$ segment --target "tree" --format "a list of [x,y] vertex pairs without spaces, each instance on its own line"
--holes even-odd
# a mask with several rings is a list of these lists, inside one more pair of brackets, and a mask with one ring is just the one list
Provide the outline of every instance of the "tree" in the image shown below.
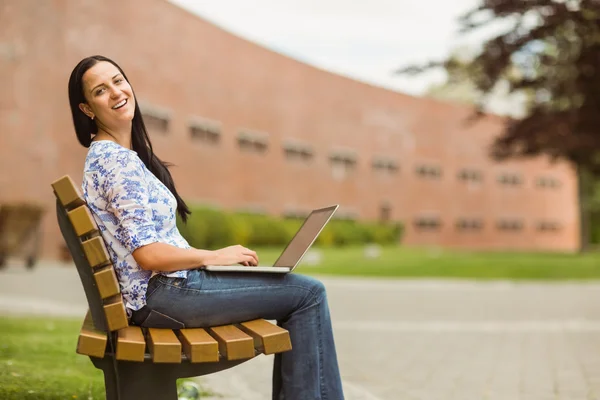
[[[501,78],[497,82],[493,89],[487,94],[482,93],[475,84],[473,77],[482,71],[474,66],[475,49],[471,47],[460,47],[452,51],[445,65],[446,78],[445,82],[433,84],[426,90],[425,96],[451,102],[472,105],[480,105],[481,111],[502,115],[509,115],[515,117],[522,117],[526,106],[533,95],[530,91],[521,91],[509,93],[510,81],[520,74],[519,70],[512,68]],[[485,101],[481,100],[485,94]]]
[[[524,116],[520,118],[507,118],[504,132],[492,143],[491,156],[498,160],[519,157],[530,157],[545,154],[554,159],[564,159],[572,162],[578,171],[582,222],[582,246],[586,246],[589,240],[590,204],[595,182],[600,178],[600,0],[482,0],[480,6],[460,17],[461,31],[465,33],[502,21],[510,25],[506,32],[493,36],[484,42],[480,52],[470,63],[471,79],[480,94],[475,115],[482,115],[486,98],[501,81],[508,81],[509,93],[522,92],[529,94]],[[405,67],[398,72],[415,74],[436,67],[452,67],[454,61],[450,58],[424,65]]]

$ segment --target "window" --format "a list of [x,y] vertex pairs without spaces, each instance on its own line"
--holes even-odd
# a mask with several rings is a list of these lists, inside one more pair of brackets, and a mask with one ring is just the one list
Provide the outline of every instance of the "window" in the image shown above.
[[391,213],[392,209],[390,204],[386,202],[382,204],[381,203],[379,217],[380,222],[389,222],[391,219]]
[[460,231],[478,231],[482,229],[483,227],[483,220],[478,218],[459,218],[456,222],[456,229]]
[[144,117],[144,123],[148,131],[153,132],[168,133],[168,120],[164,118],[160,118],[155,116],[146,114]]
[[284,153],[287,160],[292,161],[299,161],[303,163],[310,162],[314,157],[314,152],[311,146],[305,143],[295,140],[289,139],[284,141],[283,146]]
[[157,132],[158,133],[164,134],[168,133],[170,114],[168,110],[146,103],[141,102],[139,105],[141,112],[143,116],[144,124],[149,133]]
[[335,179],[342,179],[348,176],[355,169],[357,161],[357,157],[355,152],[351,150],[335,150],[331,152],[329,157],[330,163],[332,170],[332,174]]
[[561,185],[560,181],[555,178],[551,177],[547,177],[541,176],[543,177],[538,177],[535,182],[536,186],[542,188],[557,188]]
[[189,122],[189,130],[191,138],[195,141],[208,144],[213,145],[219,144],[221,137],[221,126],[219,122],[202,119],[197,119],[197,118]]
[[263,153],[267,151],[268,145],[268,134],[264,133],[245,130],[240,130],[238,133],[238,144],[241,150],[245,152],[259,153]]
[[375,171],[387,173],[392,174],[398,171],[399,167],[397,162],[391,158],[377,156],[372,159],[372,166]]
[[415,171],[418,176],[425,178],[435,179],[439,179],[440,178],[442,174],[441,167],[434,165],[429,165],[424,164],[417,166]]
[[518,231],[523,229],[523,223],[521,220],[517,219],[502,219],[497,222],[497,229],[498,229],[502,231]]
[[481,182],[483,179],[483,175],[481,171],[475,169],[465,168],[459,171],[457,176],[459,180],[473,182]]
[[441,220],[436,216],[420,216],[415,219],[414,223],[415,227],[419,230],[438,230],[441,226]]
[[512,186],[516,186],[521,184],[522,182],[522,178],[520,175],[512,173],[503,173],[499,175],[498,176],[498,182],[503,185]]
[[559,223],[558,222],[550,221],[540,221],[537,225],[537,229],[538,231],[547,232],[552,232],[559,231],[561,227]]

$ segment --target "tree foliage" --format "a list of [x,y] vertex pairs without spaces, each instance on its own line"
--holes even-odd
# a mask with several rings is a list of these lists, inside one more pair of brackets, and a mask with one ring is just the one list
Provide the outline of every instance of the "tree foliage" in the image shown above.
[[[500,160],[512,157],[525,157],[546,154],[554,158],[566,159],[596,176],[600,176],[600,0],[482,0],[480,6],[460,17],[461,31],[465,33],[488,26],[500,20],[510,25],[509,29],[486,40],[477,56],[473,58],[469,67],[471,78],[481,96],[477,112],[481,114],[485,96],[491,93],[498,82],[508,79],[510,92],[526,91],[529,99],[524,118],[507,118],[505,132],[496,139],[492,148],[492,155]],[[411,66],[401,69],[400,73],[418,73],[430,68],[442,66],[449,70],[456,67],[456,60],[451,56],[449,59],[420,66]]]

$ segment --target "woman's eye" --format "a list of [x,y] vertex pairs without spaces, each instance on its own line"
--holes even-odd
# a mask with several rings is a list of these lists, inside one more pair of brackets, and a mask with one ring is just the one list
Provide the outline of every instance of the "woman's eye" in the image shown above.
[[103,87],[102,89],[100,89],[96,91],[96,95],[98,95],[102,93],[104,89]]
[[118,79],[114,82],[117,84],[121,83],[123,80],[124,79]]

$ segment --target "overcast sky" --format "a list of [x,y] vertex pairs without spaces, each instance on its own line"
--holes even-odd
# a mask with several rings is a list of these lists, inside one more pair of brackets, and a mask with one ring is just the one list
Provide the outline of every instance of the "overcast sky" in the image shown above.
[[480,42],[485,33],[465,37],[458,34],[457,16],[479,5],[479,0],[346,0],[169,0],[233,33],[299,60],[333,72],[387,88],[417,95],[421,93],[434,81],[443,80],[443,73],[435,73],[414,77],[403,77],[393,74],[394,70],[406,64],[442,58],[456,47]]

